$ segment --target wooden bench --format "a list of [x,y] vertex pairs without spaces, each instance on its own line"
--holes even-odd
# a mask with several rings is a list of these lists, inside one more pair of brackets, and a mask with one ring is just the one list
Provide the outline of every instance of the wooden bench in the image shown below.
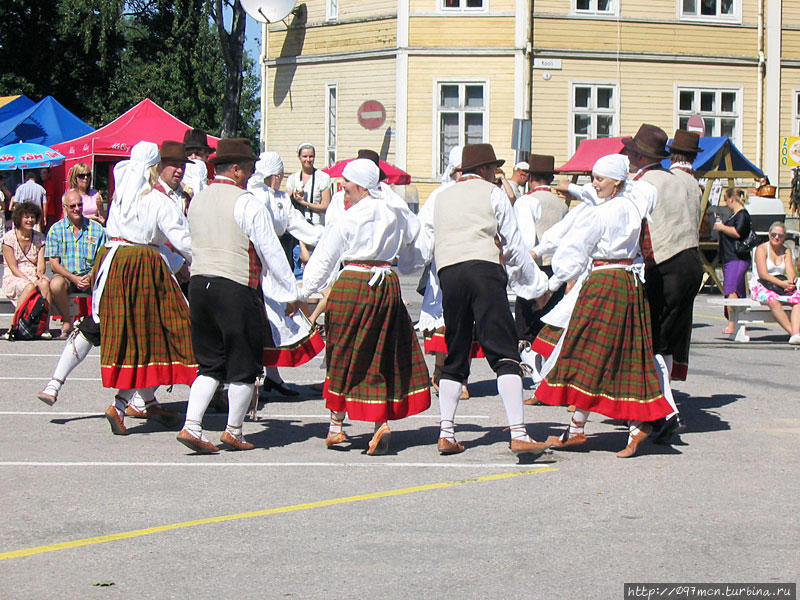
[[[736,324],[736,330],[734,334],[731,334],[730,339],[737,342],[749,342],[750,338],[747,334],[746,327],[749,325],[762,325],[766,323],[777,323],[769,307],[751,299],[730,298],[719,297],[706,300],[709,304],[726,307],[728,311],[729,320]],[[790,312],[793,305],[784,305],[784,310]]]

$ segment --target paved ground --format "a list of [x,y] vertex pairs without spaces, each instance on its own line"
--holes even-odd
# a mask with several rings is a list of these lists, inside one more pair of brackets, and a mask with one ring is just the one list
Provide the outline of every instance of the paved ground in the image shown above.
[[[437,410],[394,424],[393,453],[382,458],[364,455],[370,426],[353,422],[347,430],[355,442],[350,451],[325,451],[326,414],[322,399],[307,386],[323,378],[319,360],[282,374],[304,394],[292,403],[276,398],[261,408],[261,420],[244,424],[247,436],[260,447],[253,452],[196,457],[175,441],[175,431],[128,420],[133,435],[114,438],[101,414],[112,396],[100,386],[97,351],[78,368],[52,409],[34,398],[50,374],[62,342],[0,342],[0,598],[317,598],[321,597],[458,598],[622,598],[624,582],[796,582],[798,578],[798,481],[797,353],[774,326],[753,330],[751,344],[734,345],[721,337],[722,320],[701,295],[698,300],[689,381],[675,385],[689,429],[672,448],[645,443],[640,457],[622,461],[613,454],[626,444],[622,425],[598,416],[590,421],[591,452],[546,454],[530,464],[520,464],[507,450],[504,415],[489,368],[483,360],[475,361],[470,400],[460,404],[457,435],[469,448],[462,456],[440,457],[436,452]],[[562,408],[527,407],[531,433],[538,439],[559,431],[568,416]],[[182,412],[188,388],[179,386],[159,399]],[[404,289],[413,317],[419,311],[414,278],[405,278]],[[224,416],[209,415],[205,424],[215,440],[224,427]],[[0,329],[8,326],[9,316],[0,316]]]

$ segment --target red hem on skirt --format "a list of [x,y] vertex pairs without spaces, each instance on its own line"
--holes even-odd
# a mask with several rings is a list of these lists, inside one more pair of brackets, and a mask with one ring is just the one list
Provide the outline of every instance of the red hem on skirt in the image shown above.
[[531,344],[531,351],[535,352],[541,355],[545,358],[549,358],[553,351],[556,346],[536,337]]
[[688,364],[685,363],[673,362],[673,366],[671,372],[671,380],[687,381],[686,380],[688,373]]
[[[424,337],[424,350],[425,354],[430,354],[439,353],[448,354],[448,349],[446,343],[444,334],[437,332],[428,337]],[[483,358],[485,355],[482,348],[478,342],[473,342],[470,351],[470,358]]]
[[158,364],[141,366],[117,366],[111,367],[105,366],[101,367],[102,382],[104,387],[120,389],[137,389],[161,385],[185,384],[191,386],[197,375],[197,365],[190,366],[182,364]]
[[428,409],[431,404],[430,387],[411,393],[399,400],[386,403],[380,402],[362,402],[357,399],[329,390],[329,378],[326,378],[323,390],[323,396],[326,401],[326,408],[333,411],[346,411],[350,419],[371,422],[382,422],[386,420],[396,420],[420,413]]
[[262,362],[264,366],[287,367],[296,367],[304,364],[319,354],[325,348],[325,343],[319,331],[315,331],[309,338],[305,339],[302,343],[292,346],[273,348],[265,348],[263,354]]
[[669,415],[672,411],[663,394],[649,401],[619,400],[613,399],[607,396],[590,394],[570,385],[551,386],[544,379],[535,392],[536,399],[547,405],[574,405],[580,409],[602,414],[613,419],[628,420],[653,421]]

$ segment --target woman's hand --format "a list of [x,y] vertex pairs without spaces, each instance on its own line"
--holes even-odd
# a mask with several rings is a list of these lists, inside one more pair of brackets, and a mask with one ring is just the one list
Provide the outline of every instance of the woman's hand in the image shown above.
[[788,292],[792,292],[795,291],[796,287],[794,283],[795,282],[789,281],[779,280],[779,284],[784,290]]

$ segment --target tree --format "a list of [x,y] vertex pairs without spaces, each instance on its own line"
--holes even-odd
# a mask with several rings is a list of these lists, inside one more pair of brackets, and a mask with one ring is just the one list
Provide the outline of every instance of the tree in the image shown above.
[[[213,9],[211,15],[217,27],[218,36],[225,67],[225,83],[222,107],[222,124],[220,132],[221,137],[233,137],[238,129],[239,112],[244,79],[243,74],[243,65],[246,16],[241,3],[236,0],[223,3],[223,0],[213,0]],[[225,24],[225,11],[222,4],[231,13],[231,30],[227,30]]]

